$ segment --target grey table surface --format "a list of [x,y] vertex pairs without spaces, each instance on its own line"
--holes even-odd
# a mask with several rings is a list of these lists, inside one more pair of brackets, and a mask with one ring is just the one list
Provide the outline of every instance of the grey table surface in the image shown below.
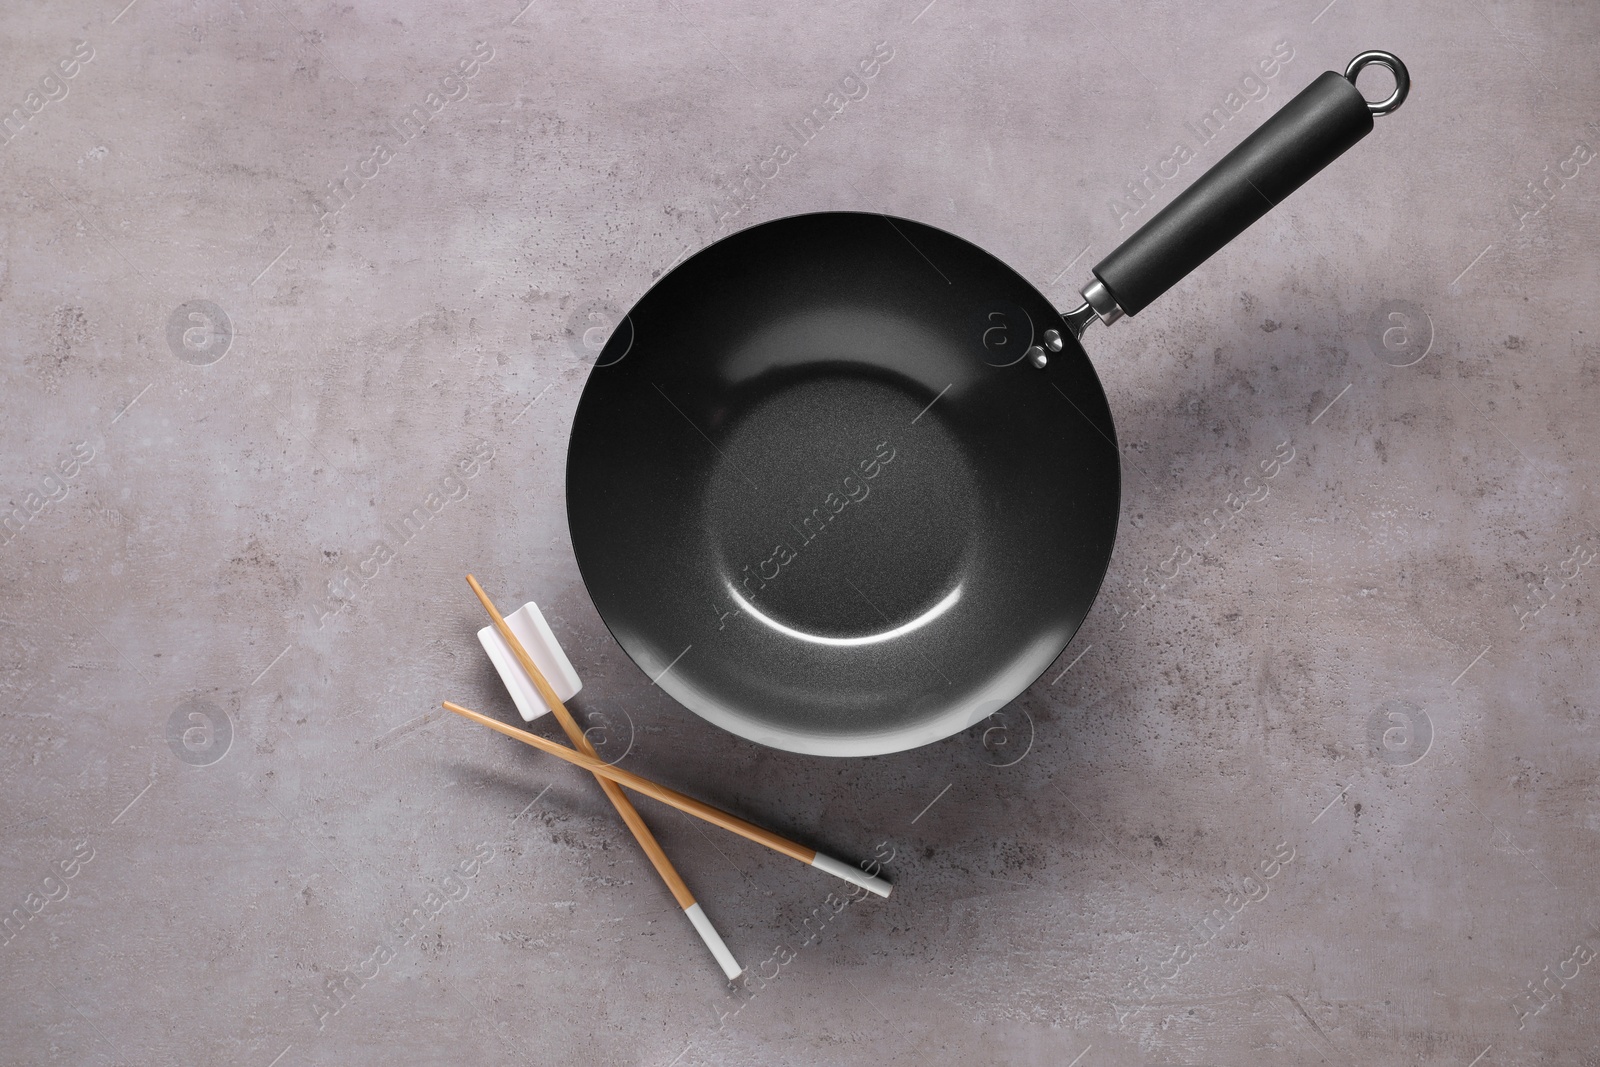
[[[1600,407],[1599,4],[1524,0],[1009,4],[914,0],[815,7],[734,2],[324,4],[76,0],[0,12],[0,338],[0,717],[0,1061],[10,1064],[602,1063],[607,1064],[1600,1064],[1600,719],[1596,712],[1596,407]],[[653,687],[610,638],[578,579],[563,512],[564,441],[596,339],[670,264],[733,228],[801,211],[878,210],[938,224],[995,251],[1065,309],[1094,262],[1311,79],[1367,48],[1390,48],[1411,66],[1412,98],[1362,143],[1142,315],[1085,337],[1118,419],[1125,485],[1117,553],[1097,606],[1056,667],[1000,715],[959,737],[891,757],[834,761],[765,750],[707,725]],[[843,904],[826,877],[647,802],[640,806],[749,973],[729,987],[591,780],[437,709],[443,697],[515,716],[473,635],[484,620],[461,577],[472,570],[504,606],[540,602],[586,683],[575,706],[608,757],[853,860],[888,855],[893,898]],[[819,104],[831,117],[779,164],[766,161]],[[869,79],[846,78],[874,50],[889,56]]]

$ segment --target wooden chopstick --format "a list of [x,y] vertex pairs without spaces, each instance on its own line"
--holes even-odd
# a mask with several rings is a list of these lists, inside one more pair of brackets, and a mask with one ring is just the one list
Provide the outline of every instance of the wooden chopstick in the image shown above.
[[462,716],[619,784],[811,866],[816,867],[884,897],[888,896],[892,887],[887,882],[726,812],[641,776],[494,719],[451,702],[444,702],[443,707]]
[[[604,776],[596,774],[597,781],[630,830],[663,881],[706,944],[730,981],[738,977],[744,971],[729,951],[719,935],[631,802],[616,783]],[[469,573],[466,580],[491,618],[494,625],[557,719],[572,744],[585,756],[604,766],[592,745],[475,578]]]

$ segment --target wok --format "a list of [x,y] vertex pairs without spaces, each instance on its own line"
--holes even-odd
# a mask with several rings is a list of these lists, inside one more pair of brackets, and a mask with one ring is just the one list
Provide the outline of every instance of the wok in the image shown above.
[[[616,326],[590,371],[571,428],[567,467],[568,520],[579,571],[599,613],[623,649],[665,692],[708,721],[766,746],[819,755],[874,755],[918,746],[959,732],[1016,698],[1058,658],[1090,610],[1110,561],[1120,505],[1120,465],[1111,410],[1079,337],[1090,323],[1134,315],[1371,130],[1374,116],[1398,108],[1410,87],[1405,65],[1387,52],[1364,52],[1343,73],[1325,72],[1094,268],[1080,306],[1062,314],[1022,276],[973,243],[929,225],[873,213],[825,212],[780,219],[737,232],[700,251],[661,278]],[[1356,72],[1373,62],[1391,69],[1397,85],[1388,99],[1370,104],[1355,87]]]

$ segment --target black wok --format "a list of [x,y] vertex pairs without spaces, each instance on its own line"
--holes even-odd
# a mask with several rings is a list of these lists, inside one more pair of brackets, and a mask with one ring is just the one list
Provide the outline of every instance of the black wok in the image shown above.
[[[972,243],[930,226],[871,213],[820,213],[780,219],[734,234],[694,255],[660,280],[615,328],[590,373],[574,417],[568,454],[567,505],[575,556],[596,608],[626,652],[664,691],[707,720],[764,745],[820,755],[868,755],[907,749],[966,729],[1021,693],[1060,655],[1091,608],[1109,563],[1120,507],[1120,469],[1112,411],[1078,338],[1091,320],[1132,316],[1372,129],[1372,117],[1400,106],[1409,85],[1404,65],[1385,52],[1359,55],[1343,75],[1327,71],[1099,265],[1081,307],[1063,315],[1022,276]],[[1373,61],[1392,69],[1397,85],[1389,100],[1370,105],[1354,87],[1356,71]]]

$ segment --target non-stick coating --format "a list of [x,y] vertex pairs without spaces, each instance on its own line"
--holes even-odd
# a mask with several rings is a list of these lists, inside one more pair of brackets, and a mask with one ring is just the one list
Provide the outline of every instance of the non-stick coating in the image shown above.
[[[821,213],[777,220],[734,234],[690,258],[655,285],[620,323],[591,371],[574,417],[567,470],[568,514],[576,560],[597,609],[626,652],[668,694],[713,723],[763,744],[817,755],[869,755],[914,747],[960,731],[1017,697],[1060,654],[1088,612],[1108,565],[1119,514],[1120,472],[1111,413],[1092,366],[1049,302],[1012,269],[971,243],[930,226],[875,214]],[[1053,327],[1066,345],[1042,370],[1020,356]]]

